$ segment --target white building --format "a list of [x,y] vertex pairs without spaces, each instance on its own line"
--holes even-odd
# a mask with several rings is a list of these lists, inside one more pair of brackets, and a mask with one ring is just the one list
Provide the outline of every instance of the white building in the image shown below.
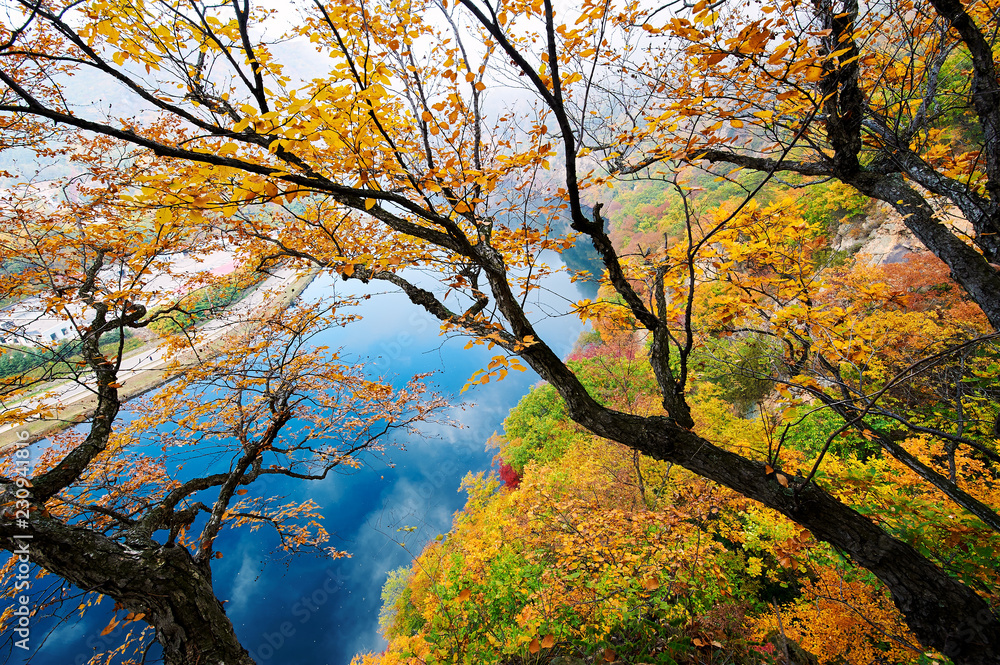
[[75,331],[71,322],[66,318],[58,317],[46,312],[40,299],[32,298],[0,310],[0,345],[9,346],[49,346],[75,336]]
[[[20,346],[25,347],[54,346],[66,339],[77,337],[70,316],[59,316],[47,311],[41,298],[30,298],[0,309],[0,346]],[[191,286],[188,281],[200,273],[208,272],[216,276],[227,275],[235,270],[234,257],[230,252],[219,251],[209,254],[190,257],[185,253],[167,258],[171,269],[146,277],[142,288],[147,307],[174,302],[190,290]],[[114,291],[122,287],[123,276],[120,268],[108,267],[99,274],[99,285],[102,290]],[[88,322],[87,315],[82,305],[70,305],[71,317],[84,325]]]

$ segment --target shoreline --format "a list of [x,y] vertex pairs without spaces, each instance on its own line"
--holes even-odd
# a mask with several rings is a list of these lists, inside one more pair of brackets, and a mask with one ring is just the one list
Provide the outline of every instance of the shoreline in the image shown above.
[[[82,397],[59,409],[57,416],[51,419],[33,421],[0,433],[0,455],[4,455],[18,444],[33,443],[50,435],[86,421],[97,405],[92,397]],[[166,363],[161,361],[158,366],[132,370],[133,375],[123,380],[119,395],[121,404],[161,387],[176,377],[176,372],[172,373],[165,367]],[[300,276],[283,292],[265,305],[268,309],[283,310],[293,303],[322,271],[314,267]],[[220,346],[230,335],[224,334],[217,338],[206,341],[201,350],[203,356],[211,357],[219,352]],[[125,358],[140,357],[160,348],[160,343],[150,343],[131,351]],[[180,357],[190,356],[191,351],[187,351]],[[19,436],[24,432],[29,432],[26,438]]]

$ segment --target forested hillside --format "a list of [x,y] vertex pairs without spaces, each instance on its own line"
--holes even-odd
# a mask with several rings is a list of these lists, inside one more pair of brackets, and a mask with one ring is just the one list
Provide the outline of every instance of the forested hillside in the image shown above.
[[[390,645],[386,652],[358,659],[366,664],[453,662],[514,663],[800,663],[844,664],[948,662],[941,654],[920,647],[878,579],[786,518],[677,466],[589,433],[573,423],[558,392],[543,382],[508,415],[503,432],[488,443],[498,449],[493,473],[467,476],[468,502],[449,532],[427,546],[409,567],[391,573],[383,592],[382,626]],[[701,338],[691,360],[693,428],[732,451],[769,460],[767,472],[786,488],[791,476],[808,477],[929,556],[946,561],[948,572],[997,601],[1000,584],[995,563],[1000,552],[1000,537],[980,521],[943,503],[915,471],[882,450],[873,433],[853,431],[804,384],[791,387],[782,346],[769,331],[797,304],[774,302],[767,290],[790,280],[809,287],[816,327],[823,326],[833,351],[858,374],[846,381],[886,395],[873,424],[901,442],[923,465],[946,477],[963,477],[978,501],[1000,507],[994,428],[1000,353],[995,345],[969,349],[923,372],[910,361],[957,338],[990,330],[983,314],[949,278],[945,265],[927,253],[876,266],[869,256],[832,252],[828,243],[840,223],[869,211],[864,199],[834,184],[794,191],[784,186],[767,189],[728,235],[721,234],[712,260],[728,264],[724,279],[701,288],[694,306]],[[642,332],[613,309],[591,319],[593,331],[582,336],[568,364],[602,405],[645,416],[663,413]],[[637,183],[612,197],[612,234],[651,252],[683,227],[682,198],[656,180]],[[903,435],[892,424],[899,417],[934,428],[957,428],[981,447],[960,449],[919,434]],[[713,184],[703,174],[705,209],[732,209],[734,184]],[[850,330],[838,326],[850,315]]]

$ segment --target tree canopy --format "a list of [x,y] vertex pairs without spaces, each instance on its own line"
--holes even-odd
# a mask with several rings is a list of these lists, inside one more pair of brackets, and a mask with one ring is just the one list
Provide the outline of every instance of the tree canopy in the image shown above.
[[[205,231],[244,248],[258,267],[284,260],[308,262],[349,279],[386,282],[440,320],[443,329],[503,350],[473,381],[497,380],[523,360],[557,391],[570,418],[594,434],[712,480],[791,519],[881,579],[917,639],[960,663],[987,663],[1000,651],[1000,623],[975,585],[838,494],[822,476],[824,456],[839,434],[851,430],[937,488],[940,497],[998,531],[996,505],[954,461],[970,450],[994,468],[997,437],[988,420],[995,403],[995,332],[1000,323],[1000,99],[994,57],[997,25],[995,3],[921,2],[708,3],[655,5],[584,2],[579,9],[556,10],[551,2],[314,2],[292,10],[197,2],[22,2],[14,3],[0,37],[3,146],[72,152],[81,140],[128,154],[130,181],[114,188],[118,208],[148,215],[152,237]],[[906,316],[902,290],[856,273],[841,284],[824,268],[820,240],[793,200],[764,201],[769,186],[816,187],[832,179],[892,208],[965,290],[950,322]],[[544,255],[573,243],[536,218],[560,215],[596,250],[604,266],[603,297],[573,307],[597,327],[641,333],[659,404],[642,414],[610,405],[537,334],[524,299],[549,272]],[[842,424],[798,470],[783,467],[781,434],[765,452],[738,449],[696,426],[689,400],[700,352],[753,334],[775,361],[749,372],[776,385],[786,407],[810,403],[834,412]],[[678,232],[632,251],[613,244],[603,214],[602,188],[632,178],[662,179],[682,204]],[[38,508],[82,475],[110,440],[114,409],[95,417],[89,437],[50,472]],[[690,174],[701,168],[744,189],[736,205],[705,211]],[[129,117],[89,100],[73,82],[79,76],[104,76],[135,104]],[[111,330],[148,315],[126,300],[112,319],[85,272],[77,291],[99,314],[89,329]],[[305,71],[288,51],[298,38],[316,46],[323,69]],[[88,349],[89,364],[110,396],[115,382],[99,351]],[[914,436],[941,441],[945,454],[925,460],[914,453]],[[415,269],[433,275],[434,287],[415,281]],[[195,662],[196,654],[177,654],[172,662]],[[49,571],[68,575],[53,558]]]

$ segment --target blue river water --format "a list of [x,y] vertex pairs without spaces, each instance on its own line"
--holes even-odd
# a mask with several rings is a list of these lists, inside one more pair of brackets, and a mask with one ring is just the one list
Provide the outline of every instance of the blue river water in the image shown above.
[[[478,386],[458,396],[467,379],[496,353],[480,346],[464,351],[465,339],[440,337],[438,323],[398,294],[377,294],[357,308],[363,320],[322,333],[315,343],[345,348],[368,362],[372,370],[401,384],[416,373],[435,372],[427,382],[456,402],[448,414],[463,426],[429,425],[421,436],[412,436],[387,448],[385,457],[371,458],[362,469],[314,483],[271,477],[265,490],[300,500],[311,498],[320,504],[334,548],[352,553],[352,557],[334,560],[317,557],[274,555],[275,539],[267,530],[224,532],[216,546],[225,556],[212,565],[216,596],[222,600],[242,642],[261,665],[345,665],[358,652],[379,651],[386,646],[377,629],[381,589],[388,571],[408,564],[426,542],[449,530],[454,513],[462,507],[465,496],[457,490],[463,475],[489,469],[495,452],[484,447],[489,436],[500,428],[506,414],[539,378],[531,372],[511,372],[504,381]],[[93,653],[113,648],[122,640],[119,630],[103,637],[99,634],[111,617],[110,602],[83,617],[45,628],[49,634],[30,662],[45,665],[75,665],[86,662]],[[583,328],[578,318],[565,313],[569,301],[592,296],[592,284],[572,284],[566,275],[551,276],[533,308],[539,331],[558,354],[568,354]],[[341,284],[324,275],[313,282],[302,297],[307,300],[328,294]],[[11,662],[25,662],[16,648]]]

